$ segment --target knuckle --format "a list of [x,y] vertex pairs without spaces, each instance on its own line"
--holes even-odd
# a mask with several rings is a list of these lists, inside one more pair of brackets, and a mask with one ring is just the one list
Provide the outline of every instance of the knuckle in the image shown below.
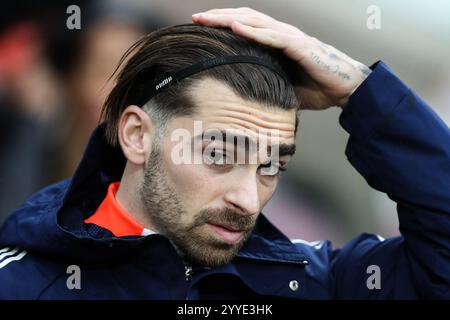
[[249,15],[249,17],[250,21],[251,21],[256,24],[258,24],[262,22],[262,18],[260,16],[252,14],[253,15]]
[[250,13],[254,12],[254,10],[248,7],[243,7],[239,8],[240,10],[246,13]]

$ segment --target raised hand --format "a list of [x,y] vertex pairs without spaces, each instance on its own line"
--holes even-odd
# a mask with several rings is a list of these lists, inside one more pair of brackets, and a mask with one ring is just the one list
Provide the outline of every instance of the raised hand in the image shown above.
[[317,39],[306,34],[294,26],[275,20],[269,16],[249,8],[239,8],[235,9],[215,9],[193,15],[193,22],[207,26],[222,27],[229,27],[234,33],[262,44],[283,50],[284,54],[297,63],[301,81],[296,87],[296,92],[303,109],[321,110],[333,106],[345,107],[349,97],[363,81],[371,71],[367,66],[355,60],[333,47],[324,43]]

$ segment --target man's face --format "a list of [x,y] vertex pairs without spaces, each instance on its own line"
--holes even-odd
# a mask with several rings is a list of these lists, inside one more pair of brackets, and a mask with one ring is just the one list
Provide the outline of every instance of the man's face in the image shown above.
[[[157,230],[168,237],[185,255],[188,260],[208,266],[216,266],[229,262],[241,248],[252,232],[261,209],[265,206],[275,191],[279,178],[278,167],[285,168],[292,154],[294,147],[296,111],[264,106],[255,102],[242,99],[233,92],[231,88],[219,81],[207,78],[197,82],[192,89],[191,94],[197,109],[195,116],[175,118],[168,123],[167,131],[161,141],[156,142],[146,164],[141,195],[145,210]],[[184,153],[185,161],[180,163],[180,150]],[[248,138],[233,140],[233,135]],[[237,159],[237,153],[244,155],[243,159]],[[223,138],[217,138],[217,134],[221,133]],[[180,141],[180,132],[185,134]],[[273,148],[265,148],[265,144]],[[211,138],[216,133],[216,138]]]

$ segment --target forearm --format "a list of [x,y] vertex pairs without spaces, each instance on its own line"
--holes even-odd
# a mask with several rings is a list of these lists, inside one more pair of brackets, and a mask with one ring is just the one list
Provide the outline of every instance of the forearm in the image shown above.
[[406,268],[412,275],[410,279],[420,296],[431,298],[449,298],[450,292],[450,130],[442,120],[421,100],[397,78],[387,70],[383,64],[379,64],[350,98],[348,107],[341,116],[340,121],[344,128],[351,134],[346,152],[350,161],[371,186],[385,193],[398,204],[400,230],[404,239],[402,246],[403,253],[398,252],[389,258],[394,263],[407,262],[399,269]]
[[350,160],[355,167],[366,179],[371,186],[386,193],[396,201],[405,201],[413,204],[450,212],[450,130],[442,120],[422,101],[385,67],[381,62],[369,77],[351,97],[348,106],[341,116],[340,121],[342,125],[350,134],[350,138],[346,152]]

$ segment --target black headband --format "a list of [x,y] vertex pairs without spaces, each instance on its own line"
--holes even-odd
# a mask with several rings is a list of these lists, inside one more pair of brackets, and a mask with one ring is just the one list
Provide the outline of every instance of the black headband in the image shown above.
[[226,56],[205,60],[194,64],[184,68],[155,82],[151,80],[139,83],[135,98],[134,105],[142,106],[146,103],[163,89],[177,83],[183,79],[197,73],[217,66],[229,64],[242,63],[257,64],[267,68],[281,76],[285,81],[289,82],[288,78],[284,71],[274,65],[270,62],[254,56],[234,55]]

